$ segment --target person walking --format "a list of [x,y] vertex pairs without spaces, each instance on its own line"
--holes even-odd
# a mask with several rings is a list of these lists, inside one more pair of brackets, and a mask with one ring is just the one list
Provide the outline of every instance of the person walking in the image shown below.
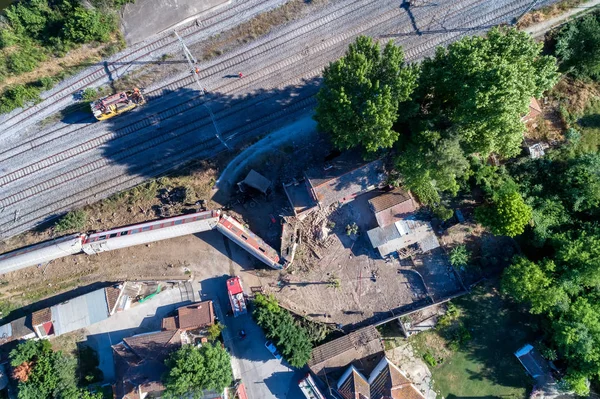
[[238,72],[240,73],[238,75],[240,79],[244,77],[243,76],[242,72]]

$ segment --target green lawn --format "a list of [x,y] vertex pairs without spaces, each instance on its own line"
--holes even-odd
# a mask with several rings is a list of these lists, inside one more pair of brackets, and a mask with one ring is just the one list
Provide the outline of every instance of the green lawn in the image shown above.
[[[535,330],[535,320],[529,315],[518,312],[500,297],[493,283],[474,289],[472,294],[459,298],[453,302],[460,310],[460,314],[451,327],[419,334],[411,338],[414,348],[422,355],[429,353],[437,360],[437,366],[431,367],[434,381],[434,388],[439,396],[446,398],[525,398],[532,387],[532,381],[527,375],[513,353],[525,343],[530,342],[537,337]],[[453,350],[448,348],[452,333],[460,323],[469,331],[472,338]]]

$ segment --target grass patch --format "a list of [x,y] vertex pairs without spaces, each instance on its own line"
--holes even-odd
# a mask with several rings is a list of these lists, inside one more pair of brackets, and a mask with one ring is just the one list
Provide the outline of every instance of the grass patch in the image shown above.
[[400,327],[397,322],[390,322],[378,327],[377,328],[382,338],[384,345],[385,351],[393,349],[397,347],[401,344],[404,339],[404,336],[402,332]]
[[81,210],[76,210],[68,213],[58,221],[55,225],[55,231],[59,233],[70,232],[80,232],[84,228],[86,224],[88,219],[88,215],[85,211]]
[[491,282],[474,290],[472,294],[453,300],[453,315],[449,316],[436,330],[427,331],[411,337],[410,341],[415,349],[429,365],[432,372],[436,392],[444,398],[470,397],[480,397],[525,398],[532,383],[513,353],[520,347],[535,338],[537,329],[531,315],[519,312],[499,295],[496,289],[497,282]]

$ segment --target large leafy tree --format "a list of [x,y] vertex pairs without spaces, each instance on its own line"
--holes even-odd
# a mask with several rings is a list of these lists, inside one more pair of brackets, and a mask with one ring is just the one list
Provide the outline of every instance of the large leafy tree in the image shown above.
[[190,345],[185,345],[175,352],[165,361],[169,370],[164,379],[166,389],[165,396],[174,398],[187,397],[201,398],[204,390],[212,390],[216,392],[223,392],[224,388],[231,385],[233,378],[229,354],[218,344],[206,343],[200,349]]
[[562,185],[566,200],[572,205],[572,209],[576,212],[595,212],[600,204],[600,154],[586,154],[568,161],[568,166],[563,176]]
[[449,123],[457,128],[466,151],[470,153],[479,153],[485,157],[492,152],[505,156],[514,156],[519,153],[524,129],[521,117],[528,112],[528,106],[531,96],[538,97],[546,90],[550,89],[557,80],[556,63],[553,57],[540,55],[542,44],[536,43],[528,34],[512,29],[493,28],[485,37],[476,36],[466,37],[444,48],[439,47],[434,57],[423,61],[419,85],[419,97],[429,116],[437,117],[439,123]]
[[532,220],[532,210],[530,206],[526,204],[521,195],[515,191],[510,191],[498,194],[492,203],[482,206],[476,209],[475,214],[476,220],[483,225],[491,230],[493,234],[513,237],[523,233],[527,224]]
[[561,63],[562,68],[577,77],[581,78],[600,79],[600,21],[597,14],[592,14],[579,20],[570,22],[566,27],[562,29],[557,38],[556,49],[556,53]]
[[409,99],[416,85],[417,71],[415,67],[405,65],[403,52],[390,41],[382,50],[370,37],[360,36],[350,46],[345,56],[326,67],[323,73],[323,85],[317,96],[318,102],[315,117],[320,129],[331,133],[332,140],[335,146],[341,149],[347,149],[359,146],[369,151],[375,151],[381,148],[389,148],[397,141],[399,134],[393,130],[393,125],[398,117],[398,108],[400,103]]
[[469,163],[462,150],[457,136],[444,137],[438,132],[426,130],[415,135],[405,151],[397,159],[398,170],[402,176],[403,184],[417,195],[422,204],[433,205],[440,202],[439,192],[447,192],[455,196],[459,189],[458,181],[464,177],[469,168]]

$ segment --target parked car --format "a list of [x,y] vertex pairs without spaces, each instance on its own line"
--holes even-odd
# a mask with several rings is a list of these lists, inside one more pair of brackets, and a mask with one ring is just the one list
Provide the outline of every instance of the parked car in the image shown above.
[[274,344],[270,341],[266,341],[265,343],[265,347],[269,350],[276,359],[279,360],[282,358],[281,354],[280,354]]

